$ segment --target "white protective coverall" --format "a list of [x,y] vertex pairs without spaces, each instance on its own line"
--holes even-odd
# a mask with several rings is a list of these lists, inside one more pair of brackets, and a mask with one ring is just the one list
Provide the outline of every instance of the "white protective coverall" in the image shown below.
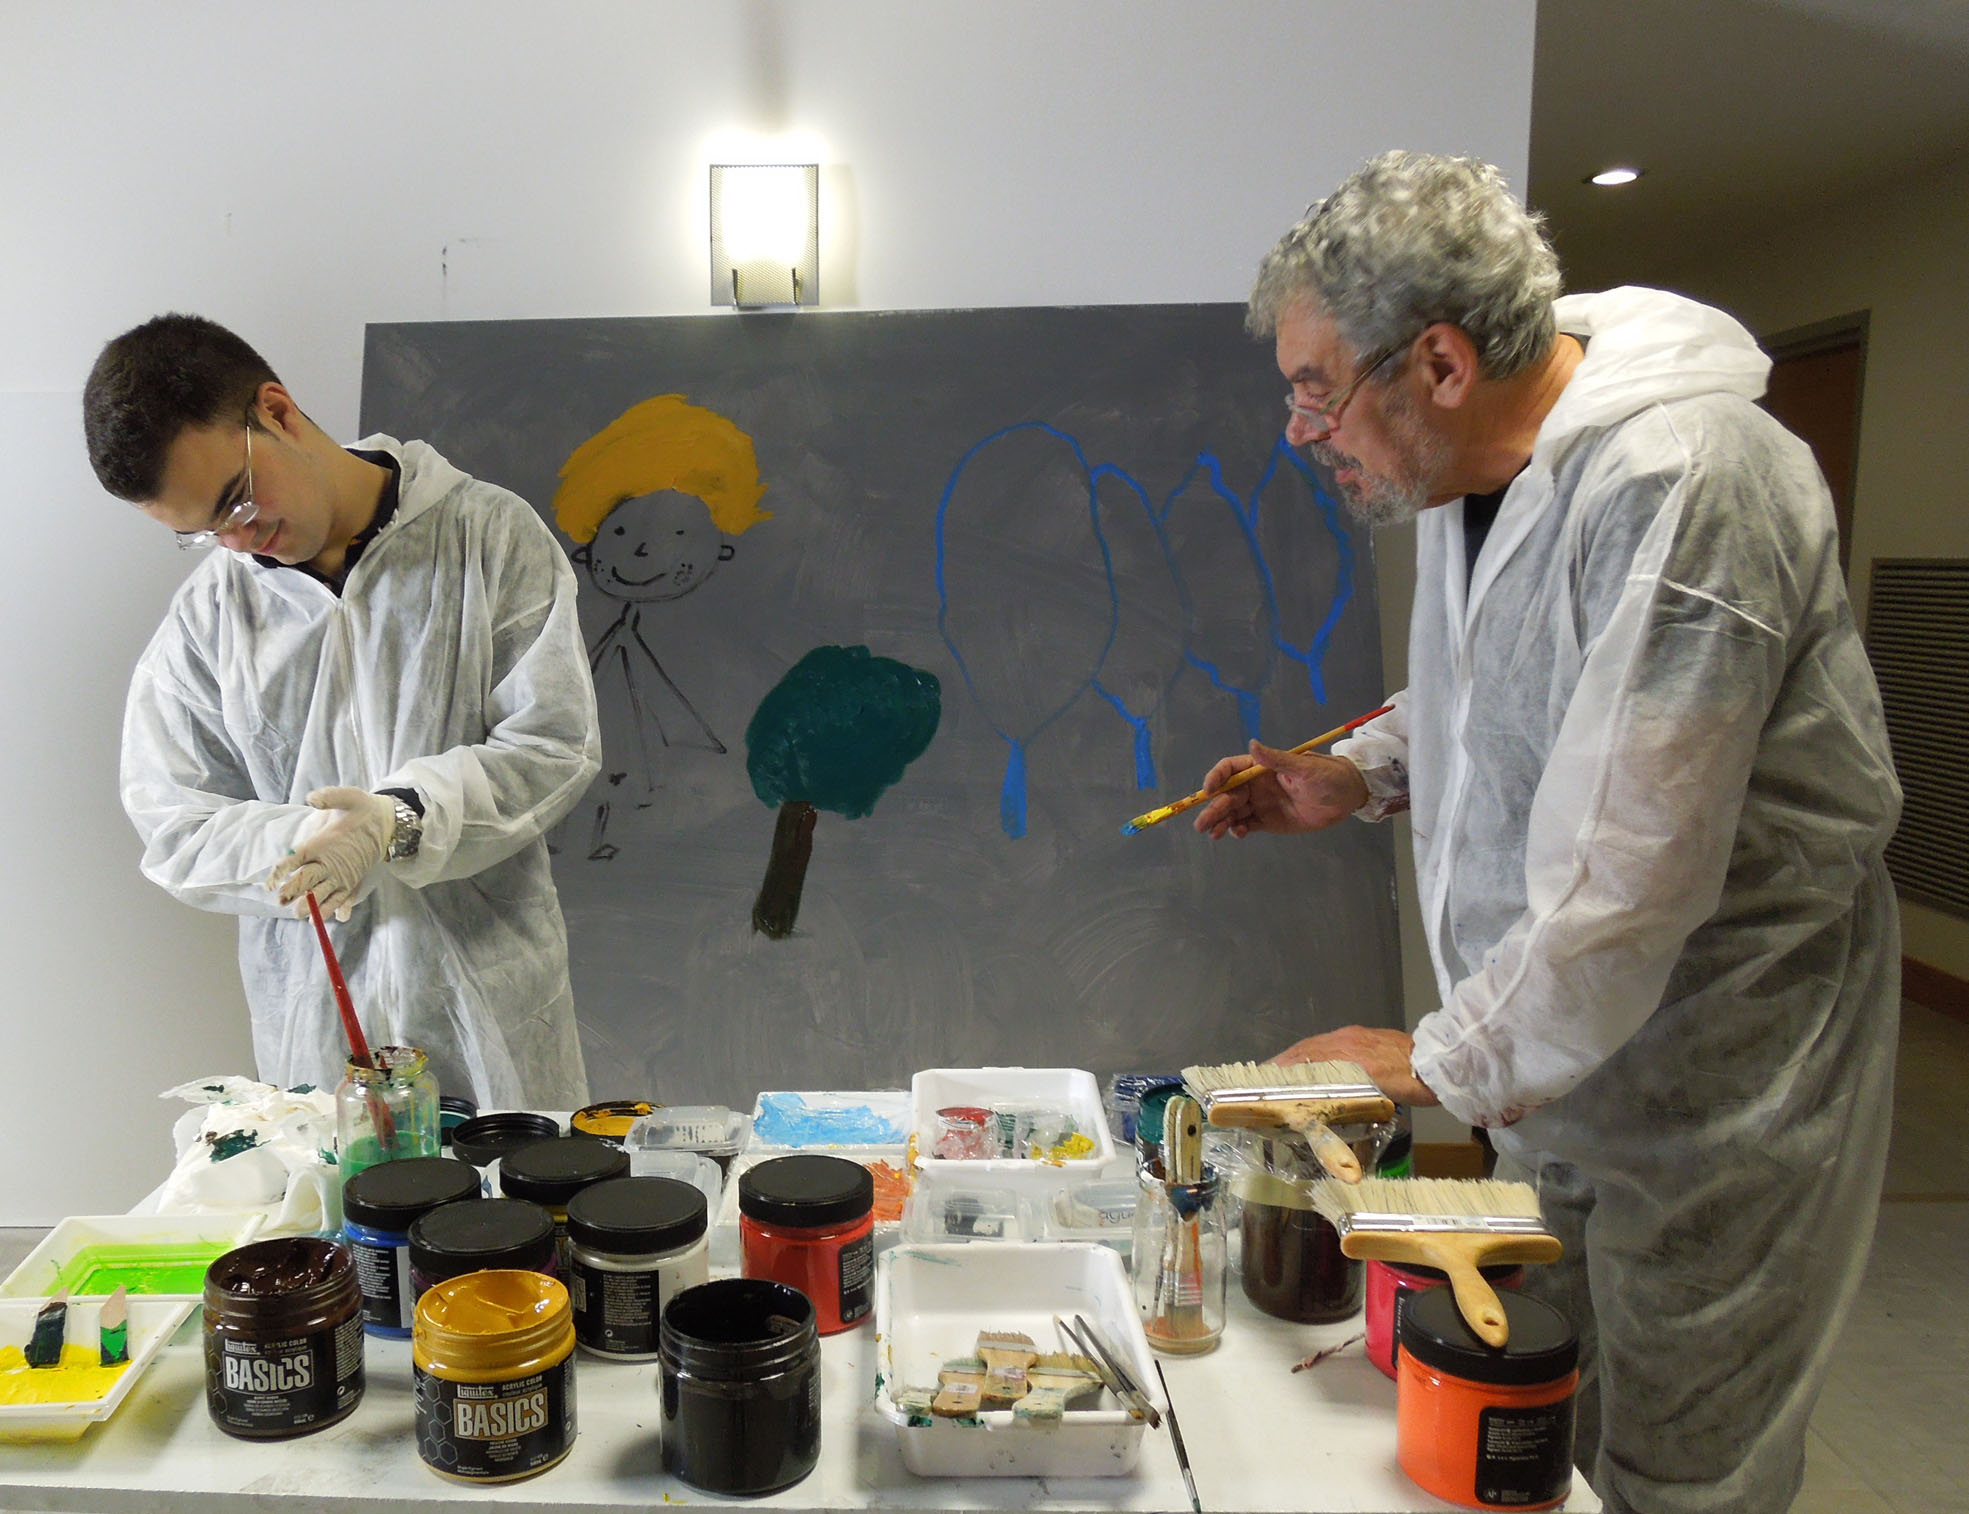
[[600,766],[596,711],[571,566],[541,518],[517,495],[466,476],[425,444],[375,436],[355,445],[400,461],[399,507],[349,572],[340,597],[311,575],[217,550],[187,577],[136,667],[126,707],[121,772],[122,800],[144,843],[143,873],[189,905],[240,915],[240,960],[260,1077],[275,1084],[336,1086],[346,1062],[346,1039],[311,924],[280,905],[265,880],[311,814],[305,795],[320,786],[412,787],[426,806],[417,856],[378,864],[348,923],[328,925],[369,1043],[423,1047],[442,1092],[470,1095],[483,1107],[578,1108],[589,1099],[567,972],[567,943],[543,832],[578,800]]
[[1722,313],[1658,291],[1630,288],[1558,300],[1559,329],[1588,339],[1585,355],[1505,497],[1466,584],[1461,500],[1421,515],[1408,685],[1395,710],[1334,749],[1361,767],[1377,810],[1410,800],[1422,908],[1443,1006],[1418,1024],[1412,1067],[1455,1116],[1492,1130],[1508,1176],[1533,1181],[1567,1259],[1527,1271],[1527,1287],[1565,1310],[1583,1337],[1577,1459],[1610,1510],[1783,1510],[1800,1484],[1807,1419],[1869,1247],[1885,1158],[1900,997],[1897,909],[1881,856],[1901,809],[1877,689],[1845,596],[1831,500],[1807,448],[1755,406],[1769,367],[1746,330]]

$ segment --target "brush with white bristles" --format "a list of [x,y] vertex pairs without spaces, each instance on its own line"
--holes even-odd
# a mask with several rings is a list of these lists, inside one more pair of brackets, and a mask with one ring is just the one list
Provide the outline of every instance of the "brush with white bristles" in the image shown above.
[[1528,1183],[1487,1180],[1375,1178],[1350,1186],[1324,1179],[1312,1185],[1313,1206],[1340,1232],[1342,1253],[1349,1257],[1429,1266],[1447,1273],[1462,1317],[1478,1337],[1495,1348],[1508,1343],[1508,1323],[1495,1293],[1480,1271],[1484,1266],[1555,1262],[1562,1254],[1561,1242],[1543,1226],[1535,1190]]
[[1317,1061],[1291,1064],[1249,1062],[1184,1068],[1185,1087],[1199,1101],[1210,1124],[1222,1127],[1290,1131],[1304,1137],[1323,1169],[1345,1183],[1359,1183],[1363,1173],[1352,1147],[1328,1127],[1335,1124],[1376,1123],[1394,1118],[1394,1104],[1371,1080],[1361,1066],[1351,1061]]

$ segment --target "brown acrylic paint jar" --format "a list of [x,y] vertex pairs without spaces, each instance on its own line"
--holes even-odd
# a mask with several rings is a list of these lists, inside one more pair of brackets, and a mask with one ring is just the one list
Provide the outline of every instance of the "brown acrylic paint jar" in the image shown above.
[[207,1406],[215,1425],[227,1434],[246,1439],[288,1439],[336,1424],[354,1410],[365,1392],[362,1298],[352,1255],[346,1247],[318,1237],[294,1237],[252,1243],[221,1255],[208,1268],[204,1292],[203,1328]]
[[1346,1319],[1361,1309],[1364,1292],[1364,1264],[1342,1255],[1339,1232],[1313,1209],[1306,1188],[1265,1173],[1250,1173],[1236,1181],[1235,1190],[1240,1199],[1241,1286],[1247,1298],[1267,1315],[1299,1323],[1326,1323]]

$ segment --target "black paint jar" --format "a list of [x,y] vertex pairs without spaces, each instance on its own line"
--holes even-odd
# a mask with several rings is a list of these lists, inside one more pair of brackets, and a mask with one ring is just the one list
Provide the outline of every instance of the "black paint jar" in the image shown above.
[[204,1292],[203,1328],[207,1407],[217,1428],[240,1439],[278,1439],[309,1433],[340,1422],[361,1402],[365,1388],[362,1301],[353,1260],[348,1248],[316,1236],[254,1242],[221,1255],[208,1268]]
[[813,1304],[799,1290],[764,1278],[715,1279],[677,1294],[665,1307],[660,1322],[660,1380],[663,1420],[662,1456],[665,1469],[696,1489],[721,1494],[764,1494],[788,1487],[805,1477],[819,1461],[821,1435],[820,1347]]
[[1251,1175],[1240,1184],[1241,1285],[1247,1298],[1268,1315],[1300,1323],[1324,1323],[1347,1319],[1361,1309],[1364,1297],[1364,1263],[1343,1255],[1337,1230],[1309,1206],[1311,1201],[1289,1183],[1263,1175]]
[[474,1198],[445,1204],[431,1210],[412,1223],[407,1234],[413,1305],[431,1285],[468,1273],[485,1270],[530,1270],[559,1279],[553,1218],[544,1208],[527,1200]]
[[479,1197],[479,1174],[472,1165],[447,1158],[417,1157],[386,1162],[361,1171],[343,1189],[344,1238],[352,1252],[362,1297],[365,1329],[376,1336],[409,1339],[416,1299],[410,1278],[408,1229],[418,1218],[441,1205]]
[[557,1253],[561,1276],[567,1275],[570,1259],[567,1225],[567,1203],[577,1192],[596,1183],[629,1175],[630,1161],[627,1151],[590,1136],[576,1135],[536,1141],[508,1152],[500,1160],[499,1183],[502,1196],[532,1201],[550,1211],[556,1228]]
[[504,1111],[466,1119],[451,1130],[449,1142],[453,1156],[483,1168],[519,1147],[560,1135],[559,1124],[549,1116],[521,1111]]

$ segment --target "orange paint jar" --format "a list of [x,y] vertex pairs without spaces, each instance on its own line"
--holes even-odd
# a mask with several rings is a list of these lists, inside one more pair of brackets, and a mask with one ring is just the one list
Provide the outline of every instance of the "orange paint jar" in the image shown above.
[[800,1290],[813,1304],[820,1336],[850,1329],[871,1312],[873,1293],[873,1177],[858,1162],[814,1153],[773,1158],[747,1170],[739,1178],[740,1233],[743,1277],[772,1280]]
[[1485,1510],[1540,1510],[1563,1504],[1571,1489],[1578,1341],[1564,1315],[1542,1302],[1508,1293],[1497,1295],[1507,1318],[1509,1341],[1504,1348],[1489,1347],[1470,1331],[1457,1309],[1452,1289],[1442,1288],[1415,1295],[1401,1317],[1396,1377],[1398,1458],[1403,1471],[1424,1490],[1452,1503]]

